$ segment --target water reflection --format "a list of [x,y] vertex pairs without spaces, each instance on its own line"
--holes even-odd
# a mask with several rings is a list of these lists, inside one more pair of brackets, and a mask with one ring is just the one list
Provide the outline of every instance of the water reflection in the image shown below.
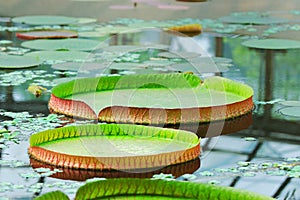
[[171,174],[176,178],[181,176],[185,174],[191,174],[200,168],[200,160],[199,158],[183,163],[169,166],[162,168],[147,169],[142,171],[136,170],[128,170],[124,171],[112,170],[105,170],[101,171],[93,170],[82,170],[66,168],[58,168],[38,161],[30,157],[30,163],[33,168],[49,168],[52,170],[59,169],[63,172],[58,172],[50,176],[59,179],[71,180],[84,181],[88,179],[96,177],[109,178],[151,178],[153,175],[162,173],[167,174]]
[[216,121],[208,123],[187,124],[182,123],[176,126],[168,126],[170,125],[165,126],[165,127],[191,131],[197,134],[199,136],[197,137],[205,138],[214,137],[218,136],[237,132],[248,128],[252,123],[253,122],[252,117],[252,112],[232,119],[228,119],[223,121]]

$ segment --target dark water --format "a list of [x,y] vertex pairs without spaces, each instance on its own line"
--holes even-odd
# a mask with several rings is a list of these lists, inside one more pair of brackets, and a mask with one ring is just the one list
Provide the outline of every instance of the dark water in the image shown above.
[[[299,85],[300,65],[298,61],[299,50],[287,50],[281,51],[248,49],[240,44],[245,39],[234,34],[226,35],[206,33],[190,38],[172,35],[156,30],[143,30],[140,34],[124,34],[110,40],[111,45],[136,45],[148,42],[170,45],[170,48],[180,49],[186,51],[199,52],[210,57],[223,57],[233,59],[227,71],[215,73],[203,73],[201,77],[219,75],[248,84],[254,89],[254,97],[255,107],[249,115],[225,122],[223,129],[223,135],[212,128],[219,124],[200,125],[198,128],[199,134],[209,131],[216,137],[205,138],[201,140],[202,154],[198,160],[145,174],[138,173],[81,171],[75,170],[66,170],[62,173],[58,173],[50,177],[31,177],[25,174],[33,172],[27,152],[29,135],[51,126],[36,121],[36,127],[24,127],[23,125],[33,126],[35,124],[24,119],[19,121],[23,126],[7,127],[9,130],[20,129],[21,133],[18,137],[18,145],[12,141],[4,141],[6,147],[1,149],[0,154],[1,161],[0,170],[0,196],[15,199],[29,199],[42,193],[56,189],[60,189],[72,196],[85,179],[93,177],[150,177],[155,173],[171,173],[180,179],[183,174],[192,174],[196,175],[196,181],[217,183],[221,185],[230,186],[256,192],[281,199],[299,199],[299,171],[298,178],[292,178],[288,176],[290,171],[276,166],[281,165],[284,161],[287,168],[299,165],[300,123],[299,118],[294,118],[281,114],[280,110],[283,106],[276,102],[280,100],[287,100],[300,101]],[[49,114],[48,106],[49,92],[37,98],[26,90],[31,82],[37,83],[37,79],[51,80],[75,75],[57,74],[51,66],[45,64],[35,68],[13,70],[1,69],[0,75],[18,72],[25,78],[24,72],[29,71],[34,73],[37,77],[15,86],[0,86],[0,109],[11,112],[29,112],[36,120]],[[0,40],[8,39],[14,42],[7,46],[18,47],[21,41],[15,37],[13,33],[5,32],[0,32]],[[138,70],[134,73],[170,73],[162,67],[154,70]],[[1,115],[1,128],[6,127],[4,122],[19,117],[9,117],[7,113]],[[127,73],[135,70],[107,70],[111,73]],[[40,163],[30,161],[34,167],[47,167]],[[149,57],[157,52],[148,50]],[[51,89],[48,83],[43,83],[46,88]],[[49,74],[54,74],[53,78],[44,76]],[[196,130],[194,127],[184,127],[188,129]],[[36,73],[40,70],[44,70],[42,74]],[[22,162],[19,167],[17,161]],[[223,61],[223,65],[229,64]]]

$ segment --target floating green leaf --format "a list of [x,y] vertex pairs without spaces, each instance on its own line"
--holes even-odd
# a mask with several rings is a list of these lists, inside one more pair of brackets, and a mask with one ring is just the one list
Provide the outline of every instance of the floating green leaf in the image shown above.
[[12,22],[17,23],[23,23],[31,25],[65,25],[75,23],[79,20],[76,18],[63,16],[47,15],[33,15],[31,16],[26,16],[16,17],[12,18]]
[[65,70],[76,71],[89,71],[94,70],[98,72],[99,73],[105,69],[106,68],[108,68],[108,63],[100,62],[83,62],[85,63],[79,62],[66,62],[64,63],[60,63],[52,65],[51,68],[58,70],[67,71]]
[[249,40],[242,43],[242,45],[243,45],[250,48],[265,49],[277,50],[292,49],[296,49],[300,48],[300,42],[295,40],[281,39],[257,39],[253,40]]
[[25,68],[37,66],[41,64],[41,60],[40,62],[38,59],[31,57],[20,56],[8,55],[0,55],[0,68],[16,69],[19,68]]
[[90,54],[86,52],[72,51],[34,51],[36,52],[32,52],[25,54],[25,57],[31,57],[32,60],[32,57],[41,61],[55,60],[55,61],[59,60],[60,61],[77,61],[75,60],[82,61],[87,60],[90,56]]
[[270,17],[259,13],[251,12],[242,12],[238,13],[234,13],[229,16],[225,16],[220,18],[219,20],[226,23],[241,24],[248,24],[265,25],[274,24],[287,23],[288,21],[287,19],[281,18]]
[[100,43],[98,41],[86,39],[74,38],[71,38],[67,39],[57,39],[47,40],[41,39],[30,41],[26,41],[21,44],[21,46],[32,49],[43,50],[67,50],[72,51],[70,50],[81,51],[91,51],[97,49]]

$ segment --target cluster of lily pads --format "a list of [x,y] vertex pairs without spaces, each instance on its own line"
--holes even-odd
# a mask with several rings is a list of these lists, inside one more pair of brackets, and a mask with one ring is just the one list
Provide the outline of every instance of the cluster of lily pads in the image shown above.
[[[104,41],[113,34],[133,32],[149,27],[166,29],[173,26],[189,24],[201,24],[204,29],[221,34],[232,34],[239,31],[245,31],[249,33],[259,33],[262,37],[288,30],[299,31],[300,27],[296,24],[286,24],[289,20],[271,17],[272,13],[252,13],[233,13],[232,15],[215,20],[209,19],[184,19],[161,21],[146,21],[138,19],[120,19],[104,23],[96,23],[95,19],[72,18],[66,17],[50,18],[41,16],[12,18],[13,26],[0,26],[0,31],[19,32],[26,32],[46,30],[50,31],[67,30],[78,32],[79,39],[63,39],[23,41],[20,47],[13,47],[11,40],[0,40],[0,68],[22,68],[43,65],[41,64],[52,65],[52,69],[59,69],[52,74],[47,74],[46,70],[16,71],[0,74],[1,79],[0,86],[15,86],[31,81],[35,84],[45,86],[55,86],[53,81],[44,81],[44,77],[53,78],[60,74],[77,75],[73,72],[87,65],[96,63],[96,69],[98,73],[108,73],[101,69],[100,65],[104,64],[104,69],[118,70],[120,74],[130,74],[139,71],[143,73],[148,72],[181,72],[190,71],[194,73],[203,72],[225,72],[232,64],[232,60],[221,58],[204,58],[197,54],[181,52],[165,52],[166,46],[152,46],[152,48],[136,46],[122,47],[116,46],[117,52]],[[0,148],[4,149],[12,142],[17,143],[21,140],[26,140],[26,138],[37,130],[41,131],[55,128],[69,122],[60,115],[52,114],[46,116],[40,115],[34,116],[26,112],[17,113],[1,110],[0,115],[12,119],[0,122]],[[239,162],[237,167],[228,169],[215,169],[211,171],[198,172],[200,177],[232,176],[254,176],[258,173],[262,173],[299,178],[299,158],[280,163],[263,163],[259,164],[247,162]],[[83,184],[77,183],[72,184],[56,183],[50,184],[36,183],[29,188],[30,192],[40,192],[43,187],[56,187],[60,189],[70,189],[70,194]],[[44,168],[39,168],[30,173],[19,174],[25,179],[37,178],[50,176],[61,171]],[[245,42],[244,45],[250,47],[264,46],[278,42],[278,40],[257,40],[253,42]],[[0,165],[12,167],[28,166],[27,162],[1,160]],[[25,186],[2,182],[0,193],[13,189],[24,188]],[[286,110],[295,110],[295,114],[298,118],[299,104],[282,104],[288,108],[280,109],[281,113],[285,114]],[[170,174],[153,175],[153,179],[174,180],[174,176]],[[179,178],[190,181],[198,179],[195,175],[186,174]],[[291,40],[292,48],[299,48],[299,44]],[[209,180],[210,184],[221,184],[216,180]],[[291,11],[290,14],[299,15],[298,11]],[[266,26],[261,34],[260,26]],[[290,41],[284,40],[279,44],[285,44]],[[212,65],[216,65],[217,69],[208,68]],[[80,64],[74,67],[74,62]],[[113,63],[106,64],[112,59]]]

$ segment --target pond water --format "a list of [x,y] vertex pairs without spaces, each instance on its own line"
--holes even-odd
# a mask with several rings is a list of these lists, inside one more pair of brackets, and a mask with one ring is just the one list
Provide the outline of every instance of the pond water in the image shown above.
[[[256,25],[227,25],[220,22],[216,23],[208,19],[200,21],[187,19],[180,23],[198,22],[202,23],[205,31],[201,34],[190,37],[168,33],[158,28],[135,28],[135,32],[117,34],[106,37],[93,37],[92,40],[99,42],[99,48],[88,52],[88,57],[79,58],[80,67],[66,65],[59,69],[57,59],[46,59],[37,67],[18,69],[8,69],[0,68],[0,142],[0,199],[31,199],[47,192],[59,189],[73,197],[79,186],[84,184],[85,179],[95,177],[151,177],[156,173],[172,173],[176,178],[234,187],[272,196],[278,199],[299,199],[299,173],[300,157],[299,153],[300,133],[299,103],[300,99],[300,65],[298,61],[300,49],[281,49],[249,48],[242,44],[245,40],[285,35],[283,31],[300,31],[299,25],[293,22],[282,24],[260,26]],[[186,72],[191,71],[202,78],[218,75],[247,84],[253,88],[255,106],[252,113],[243,117],[221,123],[197,125],[193,127],[181,125],[180,128],[191,130],[201,135],[215,136],[201,139],[202,152],[199,160],[149,173],[101,172],[72,170],[66,169],[50,176],[54,169],[53,167],[42,169],[45,165],[29,159],[27,152],[29,145],[28,138],[33,133],[71,123],[80,124],[93,122],[77,120],[74,121],[64,117],[50,114],[48,108],[49,92],[53,86],[64,81],[87,76],[141,74]],[[32,26],[0,21],[0,54],[22,55],[33,50],[21,47],[22,40],[17,38],[15,34],[20,27],[27,29]],[[79,32],[93,32],[108,24],[97,22],[72,27]],[[44,87],[49,90],[43,92],[38,98],[27,90],[30,84],[34,84]],[[126,19],[108,22],[110,27],[121,25],[127,27],[123,23]],[[98,63],[96,69],[85,70],[85,65],[92,62]],[[286,11],[282,14],[290,19],[291,12]],[[159,55],[165,51],[174,52],[169,55]],[[187,68],[178,67],[178,64],[187,64]],[[114,50],[106,46],[117,46]],[[76,58],[68,61],[77,62]],[[298,19],[297,12],[293,18]],[[171,23],[166,20],[162,23]],[[189,176],[183,174],[194,174]]]

